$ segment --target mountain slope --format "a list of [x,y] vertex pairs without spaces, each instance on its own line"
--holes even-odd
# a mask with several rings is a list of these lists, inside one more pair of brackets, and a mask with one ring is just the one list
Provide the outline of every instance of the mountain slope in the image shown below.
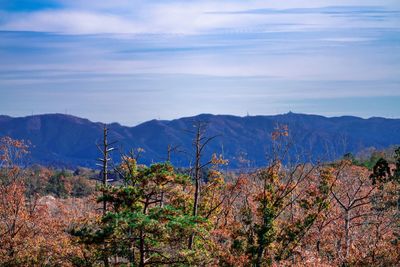
[[[230,166],[234,168],[240,165],[238,158],[245,157],[249,160],[249,166],[260,166],[265,163],[268,152],[271,145],[270,135],[277,124],[288,124],[296,151],[292,154],[300,154],[306,157],[325,160],[339,157],[345,153],[350,152],[355,153],[369,147],[385,148],[391,145],[400,144],[400,119],[394,119],[376,118],[364,119],[349,116],[329,118],[321,116],[289,113],[275,116],[254,116],[240,117],[225,115],[217,115],[203,114],[196,116],[167,121],[152,120],[133,127],[126,127],[116,123],[110,124],[110,141],[117,140],[117,146],[121,152],[140,147],[147,151],[141,155],[140,162],[147,164],[166,159],[167,144],[179,145],[179,150],[183,152],[172,155],[173,163],[180,166],[186,166],[190,164],[193,134],[189,133],[196,121],[208,122],[207,136],[220,135],[208,147],[205,152],[208,159],[213,152],[224,154],[225,158],[230,159]],[[30,159],[32,163],[61,166],[83,166],[94,167],[95,160],[99,155],[95,143],[101,141],[103,124],[72,116],[59,114],[40,115],[16,118],[5,116],[0,116],[0,136],[7,135],[17,139],[29,140],[32,146]],[[113,153],[116,160],[120,157],[119,153]]]

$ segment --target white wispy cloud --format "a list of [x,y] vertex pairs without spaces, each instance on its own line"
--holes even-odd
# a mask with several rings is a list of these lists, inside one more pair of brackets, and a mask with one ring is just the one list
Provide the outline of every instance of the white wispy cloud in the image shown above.
[[[289,30],[296,30],[294,25],[298,24],[297,30],[301,30],[307,25],[311,28],[325,28],[354,26],[359,27],[369,27],[372,22],[376,26],[382,23],[364,21],[358,22],[348,18],[326,14],[298,14],[294,13],[284,14],[278,12],[274,14],[273,10],[281,10],[287,8],[317,8],[332,5],[343,5],[349,7],[356,5],[377,4],[377,1],[263,1],[129,1],[122,0],[116,1],[104,1],[61,1],[62,8],[39,10],[28,12],[5,12],[0,23],[0,30],[19,31],[32,31],[53,32],[69,34],[130,33],[175,33],[192,34],[225,30],[232,32],[236,31],[257,31],[268,25],[287,24]],[[268,14],[250,13],[244,12],[250,10],[262,10],[265,9],[271,10]],[[385,1],[385,7],[390,8],[394,6],[392,1]],[[387,19],[384,23],[388,23]]]
[[8,18],[6,22],[1,25],[0,29],[11,31],[25,31],[48,32],[71,34],[85,34],[108,33],[134,33],[143,32],[144,28],[131,20],[125,19],[122,17],[110,14],[94,13],[70,10],[55,10],[53,11],[43,11],[28,13],[8,14]]

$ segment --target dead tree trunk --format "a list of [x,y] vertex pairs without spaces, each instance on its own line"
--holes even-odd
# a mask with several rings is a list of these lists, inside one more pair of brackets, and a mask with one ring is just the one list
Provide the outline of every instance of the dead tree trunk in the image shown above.
[[[104,187],[107,186],[108,176],[108,139],[107,141],[108,130],[105,124],[103,132],[103,161],[102,159],[103,167],[102,165],[103,176],[102,183]],[[107,203],[105,199],[104,198],[104,192],[103,194],[103,216],[106,212],[107,208]]]
[[[211,137],[207,137],[206,134],[207,123],[203,122],[197,122],[193,125],[196,129],[194,133],[195,137],[193,143],[195,150],[195,162],[193,178],[195,187],[194,194],[194,202],[192,214],[194,216],[198,216],[198,208],[200,203],[201,187],[201,174],[203,169],[207,166],[213,162],[210,160],[203,164],[201,163],[204,148],[206,147],[208,143],[219,135],[216,135]],[[194,233],[192,233],[189,238],[188,246],[189,250],[193,248],[194,237]]]
[[[201,168],[200,164],[201,156],[201,126],[197,127],[197,128],[195,140],[195,163],[194,180],[195,184],[194,201],[192,216],[197,216],[198,212],[198,208],[200,192],[200,174]],[[188,249],[192,249],[193,245],[194,237],[194,233],[192,233],[189,239]]]
[[[100,151],[102,155],[103,156],[97,160],[101,163],[96,165],[102,166],[101,167],[102,171],[102,176],[101,181],[104,189],[107,186],[108,182],[108,162],[110,161],[109,154],[114,148],[111,148],[109,143],[108,140],[108,129],[106,125],[104,125],[103,132],[103,141],[101,146],[97,144],[97,146]],[[105,193],[103,190],[103,197],[102,208],[103,216],[106,214],[107,210],[107,202],[105,198]],[[109,265],[109,260],[107,254],[105,253],[103,257],[104,266],[108,267]],[[103,249],[106,250],[106,248],[104,245]]]

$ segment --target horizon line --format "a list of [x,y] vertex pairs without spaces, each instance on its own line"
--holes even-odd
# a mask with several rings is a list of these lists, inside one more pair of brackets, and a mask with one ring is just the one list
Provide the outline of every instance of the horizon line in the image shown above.
[[78,119],[87,120],[92,123],[99,123],[109,125],[114,124],[118,124],[125,127],[135,127],[148,122],[153,121],[161,121],[168,122],[176,120],[193,118],[201,116],[226,116],[239,118],[254,117],[271,117],[293,115],[313,116],[322,117],[328,119],[341,118],[346,117],[350,117],[364,120],[377,119],[396,120],[400,120],[400,118],[378,116],[364,117],[349,114],[343,115],[330,116],[313,113],[305,113],[289,111],[285,113],[265,114],[249,114],[245,115],[223,114],[205,113],[201,113],[194,115],[190,115],[169,119],[165,119],[155,118],[140,122],[134,125],[127,125],[117,121],[107,122],[94,120],[87,117],[82,117],[77,115],[66,113],[55,112],[34,114],[28,115],[15,116],[4,114],[0,114],[0,117],[7,117],[13,119],[27,118],[34,117],[57,115],[76,118]]

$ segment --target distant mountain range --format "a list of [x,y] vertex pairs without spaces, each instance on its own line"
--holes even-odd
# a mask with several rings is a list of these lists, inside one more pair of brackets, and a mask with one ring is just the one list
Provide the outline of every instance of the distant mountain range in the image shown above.
[[[226,115],[215,115],[205,114],[168,121],[152,120],[133,127],[128,127],[115,123],[109,124],[110,140],[117,141],[115,146],[119,148],[119,152],[114,152],[113,157],[116,161],[120,158],[120,154],[135,148],[142,148],[146,151],[140,157],[140,162],[146,164],[165,160],[167,156],[167,145],[179,146],[178,152],[171,155],[171,161],[177,166],[188,166],[192,157],[193,146],[192,142],[194,135],[189,132],[194,129],[193,124],[198,121],[208,122],[207,136],[220,135],[207,146],[204,159],[209,159],[212,153],[221,154],[230,161],[229,167],[236,168],[246,165],[246,167],[256,167],[264,165],[271,149],[271,134],[278,123],[288,125],[294,146],[290,152],[293,156],[300,155],[316,160],[330,160],[338,158],[344,154],[350,152],[354,154],[367,148],[372,147],[380,149],[395,145],[400,144],[400,119],[371,118],[367,119],[348,116],[328,118],[323,116],[288,113],[283,115],[265,116],[251,116],[241,117]],[[16,139],[29,140],[32,145],[30,157],[30,162],[47,165],[69,167],[83,166],[95,168],[95,159],[101,156],[95,144],[102,140],[103,124],[68,115],[58,114],[47,114],[15,118],[7,116],[0,116],[0,136],[10,136]]]

